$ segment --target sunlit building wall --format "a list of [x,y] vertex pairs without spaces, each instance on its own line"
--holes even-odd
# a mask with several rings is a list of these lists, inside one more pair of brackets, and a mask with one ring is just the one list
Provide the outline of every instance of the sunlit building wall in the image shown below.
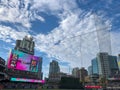
[[60,68],[58,62],[54,60],[51,62],[50,61],[49,73],[50,74],[55,73],[59,73],[60,72]]
[[109,57],[108,53],[104,52],[100,53],[97,54],[98,65],[99,75],[101,75],[107,78],[108,77],[110,76],[111,72],[109,64]]
[[79,73],[79,68],[77,67],[75,68],[73,68],[72,72],[72,76],[78,78],[80,78]]
[[24,40],[16,40],[16,43],[15,50],[21,51],[28,54],[34,55],[34,50],[35,44],[32,37],[30,36],[26,36],[22,39]]

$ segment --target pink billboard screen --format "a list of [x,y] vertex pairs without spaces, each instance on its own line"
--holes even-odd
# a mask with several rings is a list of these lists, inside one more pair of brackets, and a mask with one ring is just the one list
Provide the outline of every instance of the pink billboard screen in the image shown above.
[[11,50],[10,54],[8,58],[8,65],[7,63],[8,68],[20,70],[29,71],[34,72],[38,72],[38,67],[39,57],[38,57],[24,53],[16,50]]
[[26,82],[39,83],[45,84],[44,83],[46,82],[44,80],[40,80],[32,79],[20,78],[13,78],[13,77],[9,80],[13,81]]

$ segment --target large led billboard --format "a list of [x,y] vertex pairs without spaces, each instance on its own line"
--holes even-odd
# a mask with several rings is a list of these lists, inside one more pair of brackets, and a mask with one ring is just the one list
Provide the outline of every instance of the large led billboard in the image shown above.
[[29,71],[34,72],[38,72],[39,58],[40,57],[38,57],[24,53],[20,51],[15,50],[11,50],[10,54],[8,58],[8,66],[7,64],[8,68],[10,68],[20,70]]
[[10,81],[14,81],[25,82],[26,82],[39,83],[45,84],[44,83],[46,82],[44,80],[40,80],[32,79],[20,78],[16,78],[12,77],[10,80]]

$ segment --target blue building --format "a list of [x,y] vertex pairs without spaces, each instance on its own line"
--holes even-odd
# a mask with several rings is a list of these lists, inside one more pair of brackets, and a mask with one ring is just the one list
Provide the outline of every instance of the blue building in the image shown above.
[[109,64],[111,72],[111,76],[114,76],[119,70],[118,64],[117,61],[117,56],[113,56],[109,55]]
[[97,58],[93,58],[95,59],[92,59],[92,74],[99,74],[98,63]]
[[92,66],[89,66],[88,69],[88,75],[92,75]]

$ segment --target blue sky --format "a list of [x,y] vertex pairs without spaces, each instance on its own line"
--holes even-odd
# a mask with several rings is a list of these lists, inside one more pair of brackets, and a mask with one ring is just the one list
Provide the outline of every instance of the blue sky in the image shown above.
[[17,39],[21,39],[26,35],[31,35],[34,37],[35,45],[35,55],[43,57],[43,68],[44,76],[48,76],[49,66],[49,62],[53,60],[54,59],[58,61],[60,65],[61,71],[68,73],[70,73],[70,71],[74,67],[82,67],[84,66],[86,68],[90,65],[91,61],[96,55],[99,51],[108,52],[113,55],[118,55],[120,52],[120,44],[119,40],[120,32],[120,1],[118,0],[0,0],[0,56],[7,60],[9,50],[15,46],[15,42]]

